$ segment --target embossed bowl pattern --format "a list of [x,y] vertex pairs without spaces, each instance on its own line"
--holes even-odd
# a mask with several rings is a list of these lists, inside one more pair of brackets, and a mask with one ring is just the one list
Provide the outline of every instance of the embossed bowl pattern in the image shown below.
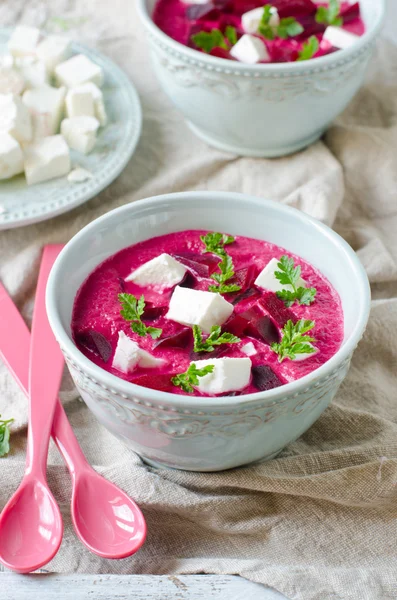
[[385,14],[385,0],[360,0],[363,18],[368,30],[353,47],[315,60],[293,63],[248,65],[203,54],[182,45],[168,37],[153,23],[151,16],[156,0],[137,0],[139,14],[146,31],[151,51],[154,68],[159,81],[167,95],[184,116],[191,129],[208,144],[239,155],[262,157],[275,157],[289,154],[307,146],[319,138],[331,123],[345,108],[362,84]]
[[[133,203],[110,212],[87,226],[69,242],[57,260],[50,277],[47,292],[47,309],[51,325],[60,344],[72,376],[83,399],[100,422],[110,431],[150,463],[194,471],[213,471],[231,468],[276,456],[287,444],[296,439],[312,425],[332,400],[348,370],[352,354],[364,331],[368,319],[370,296],[368,280],[364,270],[350,246],[330,229],[299,211],[271,201],[233,193],[188,192],[161,196]],[[192,228],[220,230],[270,241],[298,254],[321,270],[341,296],[344,314],[344,341],[342,347],[328,362],[312,373],[297,381],[273,390],[237,397],[203,398],[170,394],[140,387],[120,379],[96,366],[78,350],[72,340],[70,324],[74,298],[79,287],[93,269],[105,259],[124,247],[155,236]]]

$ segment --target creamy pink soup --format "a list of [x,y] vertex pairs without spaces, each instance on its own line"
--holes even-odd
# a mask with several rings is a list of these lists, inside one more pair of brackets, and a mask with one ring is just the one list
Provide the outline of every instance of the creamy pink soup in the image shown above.
[[[158,0],[154,10],[153,19],[156,25],[165,33],[176,41],[199,51],[204,51],[194,42],[194,37],[197,33],[210,31],[217,29],[226,35],[226,27],[234,27],[238,41],[244,33],[242,22],[242,14],[268,4],[262,0],[211,0],[205,4],[188,4],[180,0]],[[283,39],[276,36],[274,40],[266,39],[258,32],[254,34],[261,38],[265,44],[271,59],[263,62],[279,63],[284,62],[293,62],[297,60],[304,45],[311,36],[316,36],[319,44],[318,48],[311,58],[316,58],[339,50],[323,38],[328,23],[319,23],[316,18],[319,6],[328,7],[328,2],[318,3],[308,0],[274,0],[269,4],[277,9],[280,19],[293,18],[302,26],[303,31],[297,35]],[[360,37],[365,31],[365,26],[360,14],[360,8],[359,3],[341,2],[339,16],[342,22],[341,27],[346,30]],[[215,46],[208,54],[226,59],[235,60],[230,53],[230,43],[226,37],[224,43],[225,47]]]
[[[116,376],[141,386],[179,394],[186,394],[171,381],[174,376],[187,370],[192,360],[202,360],[225,357],[247,358],[241,348],[251,341],[257,354],[250,356],[253,368],[249,385],[245,388],[225,395],[249,394],[283,385],[307,375],[329,360],[338,350],[343,340],[343,313],[339,296],[327,279],[309,263],[279,247],[267,242],[239,236],[225,248],[233,260],[235,275],[231,281],[242,288],[237,292],[224,294],[224,298],[234,306],[234,312],[222,326],[222,330],[240,337],[241,342],[219,346],[213,353],[203,352],[193,354],[193,338],[191,328],[166,318],[169,304],[174,288],[161,290],[153,286],[143,288],[125,280],[136,268],[166,252],[187,267],[186,275],[179,285],[206,292],[214,280],[209,276],[217,271],[220,257],[205,252],[200,236],[208,232],[190,230],[153,238],[122,250],[98,266],[82,285],[75,300],[72,321],[72,330],[74,341],[83,354],[100,367]],[[316,289],[315,300],[309,305],[300,305],[296,303],[289,307],[276,294],[257,287],[254,282],[260,271],[274,258],[280,259],[283,254],[293,258],[296,266],[300,266],[305,285]],[[294,324],[301,319],[308,319],[316,323],[310,334],[316,340],[313,344],[317,351],[301,362],[285,359],[282,363],[270,344],[281,339],[283,328],[290,319]],[[149,369],[137,367],[130,373],[124,373],[112,367],[120,330],[155,357],[166,360],[163,366]],[[138,298],[144,294],[146,305],[142,320],[145,325],[162,329],[161,337],[154,339],[149,335],[142,337],[132,331],[130,324],[121,315],[120,293],[132,294]],[[267,366],[263,378],[263,370],[256,368]],[[194,395],[201,396],[200,392],[195,390]]]

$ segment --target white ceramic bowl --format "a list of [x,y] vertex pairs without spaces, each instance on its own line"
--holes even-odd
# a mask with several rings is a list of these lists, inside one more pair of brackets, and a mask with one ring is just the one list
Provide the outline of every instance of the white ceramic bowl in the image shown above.
[[361,8],[367,31],[353,47],[314,60],[291,63],[249,65],[206,55],[178,43],[162,32],[153,22],[151,16],[156,0],[137,0],[139,14],[148,36],[155,71],[164,90],[175,105],[182,113],[191,129],[208,144],[239,155],[262,157],[274,157],[289,154],[307,146],[319,138],[330,124],[344,109],[363,83],[365,72],[384,18],[385,10],[385,0],[360,0]]
[[[311,426],[331,401],[348,370],[352,354],[364,331],[368,317],[370,302],[369,284],[365,271],[350,246],[332,230],[299,211],[274,202],[239,194],[201,191],[166,195],[136,202],[111,211],[87,226],[70,241],[60,255],[51,273],[47,290],[47,307],[50,323],[63,351],[70,371],[81,396],[101,423],[149,462],[187,470],[208,471],[227,469],[277,455],[287,444],[296,439]],[[74,299],[81,284],[98,264],[121,249],[149,238],[187,229],[219,230],[269,241],[297,254],[319,269],[329,279],[340,295],[344,313],[344,342],[339,351],[316,371],[299,380],[274,390],[236,397],[203,398],[171,394],[141,387],[118,378],[95,365],[79,351],[72,340],[70,324]]]

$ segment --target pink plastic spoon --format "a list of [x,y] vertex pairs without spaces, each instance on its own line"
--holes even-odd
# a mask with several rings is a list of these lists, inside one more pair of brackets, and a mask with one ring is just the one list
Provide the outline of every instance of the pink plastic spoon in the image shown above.
[[[46,463],[49,441],[58,391],[64,366],[63,356],[50,328],[45,309],[45,291],[48,275],[55,259],[62,248],[61,246],[49,246],[45,248],[41,265],[35,303],[30,354],[29,401],[29,421],[26,466],[24,477],[18,489],[0,514],[0,561],[9,568],[20,573],[24,573],[34,571],[50,561],[59,549],[63,533],[62,518],[57,504],[48,486],[46,478]],[[3,313],[1,320],[9,325]],[[15,332],[9,328],[9,335],[14,336]]]
[[[78,537],[91,551],[105,558],[124,558],[133,554],[143,545],[146,535],[146,525],[143,515],[135,502],[116,486],[99,475],[86,461],[60,402],[56,406],[52,435],[67,464],[72,477],[73,489],[71,509],[73,521]],[[25,323],[5,289],[0,282],[0,312],[4,318],[0,322],[0,356],[8,366],[23,390],[27,393],[27,387],[29,360],[29,347],[30,333]]]

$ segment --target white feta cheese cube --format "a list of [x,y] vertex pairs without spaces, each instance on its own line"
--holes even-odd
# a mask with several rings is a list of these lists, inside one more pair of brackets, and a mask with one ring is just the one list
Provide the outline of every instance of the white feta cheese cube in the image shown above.
[[239,61],[248,64],[255,64],[264,61],[269,61],[270,57],[265,44],[260,38],[245,33],[232,48],[229,53]]
[[70,172],[67,178],[68,181],[72,183],[81,183],[93,178],[93,174],[89,171],[83,168],[77,167]]
[[89,91],[85,90],[81,91],[81,85],[77,88],[73,88],[69,90],[66,96],[66,108],[67,116],[71,118],[79,116],[88,116],[95,117],[94,99],[92,95]]
[[4,133],[8,133],[19,142],[22,143],[30,142],[32,138],[32,126],[30,114],[26,107],[21,100],[19,96],[11,94],[0,94],[0,132]]
[[232,314],[234,309],[233,305],[226,301],[220,294],[204,291],[190,289],[177,286],[175,289],[170,301],[169,308],[166,318],[170,319],[182,324],[191,326],[196,325],[200,326],[205,333],[210,333],[212,325],[222,325]]
[[170,288],[181,282],[187,270],[185,266],[168,254],[164,253],[145,263],[132,272],[126,279],[126,281],[132,281],[139,286],[155,286],[161,288]]
[[154,368],[159,367],[165,364],[165,360],[156,358],[146,351],[140,348],[138,344],[126,335],[123,331],[119,331],[118,341],[114,357],[112,363],[112,367],[124,373],[129,373],[135,370],[137,366],[144,368]]
[[[250,34],[258,33],[258,29],[264,13],[264,7],[259,7],[243,14],[241,18],[242,23],[242,27],[245,33]],[[280,24],[280,20],[277,9],[274,7],[272,7],[271,12],[271,16],[269,20],[269,27],[276,28]]]
[[55,135],[38,140],[29,145],[24,148],[25,162],[25,173],[28,185],[30,185],[45,181],[68,174],[71,166],[70,161],[69,149],[64,139],[61,135]]
[[45,65],[43,62],[36,60],[31,60],[26,58],[18,61],[17,67],[19,72],[23,78],[25,82],[25,89],[38,88],[47,85],[49,82],[47,73]]
[[209,365],[213,365],[214,369],[212,373],[199,377],[199,384],[195,387],[203,393],[212,395],[221,394],[234,391],[242,390],[249,384],[251,376],[251,368],[252,364],[250,358],[230,358],[227,357],[223,358],[195,361],[193,362],[199,370]]
[[[279,280],[275,277],[274,273],[279,270],[278,265],[279,259],[273,258],[259,274],[254,282],[256,286],[266,290],[275,292],[275,293],[284,289],[289,291],[293,291],[292,285],[285,285],[281,284]],[[297,283],[297,287],[306,287],[306,283],[301,277]]]
[[240,348],[241,352],[247,355],[248,356],[252,356],[257,354],[257,352],[253,343],[252,342],[248,342]]
[[80,54],[81,55],[76,55],[66,61],[59,64],[55,69],[55,74],[57,79],[60,84],[70,88],[89,82],[91,82],[99,86],[103,85],[103,72],[100,66],[97,65],[84,55]]
[[8,48],[11,54],[16,57],[30,55],[34,55],[38,43],[40,38],[40,31],[36,28],[21,25],[15,28],[8,42]]
[[58,132],[60,120],[62,116],[66,91],[66,87],[56,88],[46,85],[38,88],[25,91],[23,95],[23,102],[28,108],[32,116],[34,135],[35,139],[56,134]]
[[350,47],[356,43],[361,37],[350,32],[345,30],[340,27],[332,26],[328,26],[325,31],[323,35],[323,39],[329,42],[333,47],[341,49],[345,49]]
[[61,133],[65,138],[70,148],[87,155],[94,147],[96,142],[96,136],[99,125],[98,120],[93,117],[79,116],[68,119],[64,119],[61,124]]
[[294,360],[293,358],[293,362],[298,362],[303,361],[314,356],[318,353],[318,348],[315,347],[310,343],[307,344],[312,348],[314,348],[314,352],[310,353],[306,353],[296,354]]
[[70,41],[69,39],[59,35],[50,35],[39,43],[36,49],[36,55],[45,65],[48,73],[52,74],[56,66],[65,60],[70,45]]
[[90,93],[93,99],[94,107],[94,115],[98,120],[100,122],[101,126],[105,126],[107,122],[107,116],[103,98],[103,94],[101,90],[93,83],[90,82],[74,88],[73,87],[73,91],[84,93]]
[[7,133],[0,133],[0,180],[10,178],[18,174],[23,172],[24,168],[23,154],[19,143],[11,136]]
[[0,67],[0,94],[13,94],[18,95],[22,93],[25,88],[25,83],[24,79],[20,73],[14,68]]

